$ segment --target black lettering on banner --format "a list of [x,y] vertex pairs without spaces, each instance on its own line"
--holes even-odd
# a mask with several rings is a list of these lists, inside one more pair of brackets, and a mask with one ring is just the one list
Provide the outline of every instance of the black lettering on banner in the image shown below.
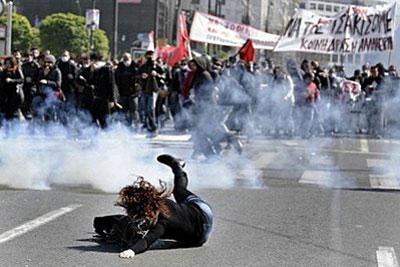
[[321,30],[321,26],[319,24],[315,24],[312,26],[310,31],[316,35],[322,35],[323,33]]
[[379,14],[375,14],[373,17],[372,22],[371,32],[374,33],[376,32],[380,33],[380,18]]
[[307,42],[308,41],[304,38],[301,38],[301,42],[300,49],[308,49],[306,48]]
[[352,34],[354,34],[353,27],[350,15],[347,14],[346,18],[345,19],[343,32],[345,33],[350,32]]
[[346,45],[345,47],[346,43],[345,40],[337,39],[337,47],[339,50],[339,52],[346,52]]
[[332,39],[330,42],[330,43],[327,50],[328,52],[332,52],[335,51],[335,39]]
[[370,29],[372,21],[372,19],[373,15],[368,15],[367,18],[366,26],[367,25],[365,30],[364,35],[368,35],[370,33]]
[[[354,21],[353,22],[354,25],[352,33],[354,36],[356,33],[361,36],[362,34],[362,26],[361,28],[359,27],[364,25],[364,20],[363,22],[361,17],[361,15],[360,17],[357,13],[354,17]],[[362,21],[362,24],[360,26],[360,22]]]
[[361,39],[361,42],[358,51],[361,52],[371,52],[384,51],[393,50],[393,40],[391,36],[390,37],[386,37],[382,38],[379,37],[375,38],[365,38]]
[[302,34],[303,36],[307,36],[311,27],[312,27],[313,23],[311,22],[305,22],[305,28]]
[[343,27],[344,23],[344,20],[347,15],[347,13],[344,13],[343,15],[339,17],[339,25],[336,29],[335,34],[341,34],[343,33],[343,29],[341,29],[345,27]]
[[325,51],[327,48],[328,43],[328,39],[324,39],[323,42],[321,49],[323,51]]
[[300,28],[302,21],[302,19],[300,18],[293,18],[295,19],[291,19],[286,30],[286,34],[285,35],[290,38],[294,36],[297,38],[299,37],[300,32]]
[[392,9],[394,8],[392,7],[388,9],[385,15],[384,19],[384,23],[385,33],[390,33],[392,30],[391,26],[392,26],[393,21],[393,17],[392,19],[391,14],[393,14]]
[[358,43],[358,41],[356,40],[354,41],[352,41],[351,44],[351,52],[354,53],[357,51]]

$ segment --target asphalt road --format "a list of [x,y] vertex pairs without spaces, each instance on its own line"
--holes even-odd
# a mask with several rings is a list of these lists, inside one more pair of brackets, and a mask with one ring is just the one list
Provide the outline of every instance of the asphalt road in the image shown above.
[[[397,266],[396,253],[400,253],[399,174],[400,142],[396,140],[372,140],[353,138],[316,138],[308,140],[268,140],[260,138],[247,143],[244,154],[261,171],[257,182],[249,182],[241,169],[237,169],[235,184],[228,188],[202,188],[195,191],[212,205],[215,215],[215,227],[210,240],[202,248],[155,250],[138,255],[133,259],[127,260],[118,258],[119,248],[109,245],[100,245],[92,239],[92,221],[94,216],[121,213],[120,209],[112,207],[117,195],[104,193],[85,187],[56,187],[49,191],[15,190],[5,187],[0,190],[0,266],[201,266]],[[154,148],[181,150],[185,157],[190,154],[190,145],[185,138],[161,137],[151,141]],[[30,226],[34,229],[25,232]]]

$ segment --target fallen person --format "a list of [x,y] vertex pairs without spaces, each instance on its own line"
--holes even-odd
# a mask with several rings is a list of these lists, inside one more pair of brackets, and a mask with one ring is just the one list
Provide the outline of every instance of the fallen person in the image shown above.
[[169,155],[160,155],[156,160],[172,168],[174,175],[173,195],[176,201],[164,197],[169,194],[166,191],[160,192],[152,185],[141,177],[132,185],[127,186],[121,189],[116,205],[122,207],[126,210],[127,215],[116,215],[94,218],[94,224],[95,232],[108,241],[115,241],[120,242],[123,250],[119,255],[122,258],[133,258],[134,256],[147,250],[159,239],[171,239],[180,243],[182,247],[197,247],[201,246],[208,240],[211,233],[213,221],[213,215],[210,206],[200,198],[187,189],[188,183],[187,175],[183,169],[185,163]]

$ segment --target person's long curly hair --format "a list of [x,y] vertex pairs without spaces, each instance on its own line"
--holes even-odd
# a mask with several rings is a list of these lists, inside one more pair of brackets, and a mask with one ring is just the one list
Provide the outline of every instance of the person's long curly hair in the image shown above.
[[115,205],[125,208],[128,216],[135,219],[140,218],[147,219],[150,223],[154,224],[161,213],[164,217],[168,217],[169,211],[168,207],[164,198],[162,198],[157,190],[153,185],[146,181],[145,181],[143,177],[139,177],[132,185],[126,186],[119,191],[119,197]]

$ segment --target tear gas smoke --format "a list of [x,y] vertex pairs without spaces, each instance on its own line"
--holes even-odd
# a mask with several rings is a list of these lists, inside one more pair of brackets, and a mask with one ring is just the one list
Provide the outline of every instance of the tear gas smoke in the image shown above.
[[[139,138],[130,131],[118,124],[112,125],[105,131],[88,128],[86,133],[78,135],[71,134],[71,130],[58,125],[50,124],[45,126],[32,128],[30,124],[15,122],[8,125],[2,129],[0,147],[0,185],[5,185],[12,188],[46,190],[59,185],[78,187],[84,185],[107,192],[118,192],[120,188],[133,182],[137,176],[142,176],[157,186],[159,178],[172,183],[173,174],[170,170],[156,161],[157,154],[168,153],[188,160],[191,152],[178,148],[161,148],[153,146],[149,140]],[[227,188],[235,185],[238,171],[246,174],[247,185],[258,186],[258,173],[249,161],[244,158],[229,154],[224,159],[213,163],[188,162],[186,169],[189,175],[191,188]]]

